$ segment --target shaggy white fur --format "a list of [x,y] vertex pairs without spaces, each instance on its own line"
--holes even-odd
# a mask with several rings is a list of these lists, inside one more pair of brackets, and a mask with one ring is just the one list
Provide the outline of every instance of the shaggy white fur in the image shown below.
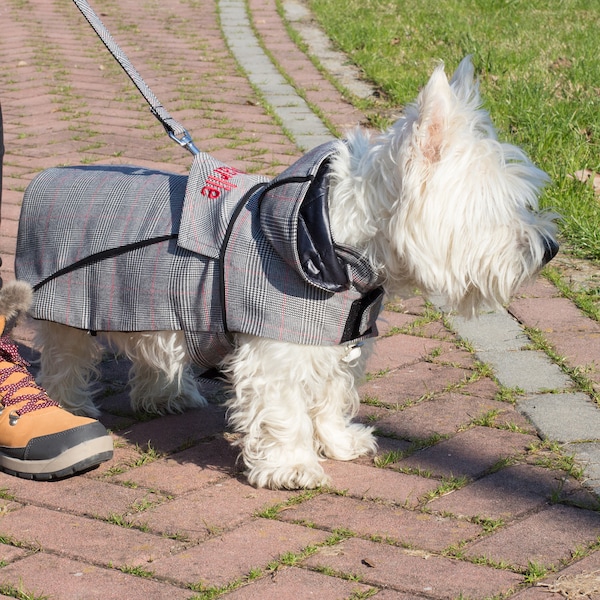
[[60,324],[46,321],[36,322],[34,344],[41,348],[39,380],[50,395],[64,407],[75,414],[97,417],[101,414],[94,404],[94,392],[91,385],[99,373],[97,367],[106,346],[131,360],[132,366],[129,373],[130,400],[133,411],[158,414],[179,413],[191,408],[204,407],[207,402],[198,390],[182,331],[142,332],[103,332],[94,337],[87,332]]
[[[420,289],[424,293],[445,296],[449,308],[471,316],[483,306],[495,307],[506,303],[517,288],[556,253],[554,214],[538,211],[538,194],[548,178],[514,145],[499,142],[487,112],[483,110],[469,57],[461,63],[450,83],[440,65],[416,100],[389,130],[373,137],[361,130],[353,131],[333,162],[328,202],[333,240],[361,249],[382,276],[388,297]],[[367,342],[359,359],[352,357],[347,346],[312,347],[238,335],[236,349],[221,365],[234,390],[228,405],[229,424],[242,435],[239,442],[249,481],[256,486],[276,488],[313,488],[327,482],[321,463],[324,457],[346,461],[375,451],[376,445],[371,428],[351,422],[360,404],[357,389],[371,344]],[[182,332],[102,333],[98,335],[132,359],[131,398],[134,408],[160,413],[180,411],[206,403],[195,387]],[[97,416],[90,391],[90,377],[100,356],[99,339],[54,323],[41,323],[38,339],[43,351],[40,382],[66,409]]]

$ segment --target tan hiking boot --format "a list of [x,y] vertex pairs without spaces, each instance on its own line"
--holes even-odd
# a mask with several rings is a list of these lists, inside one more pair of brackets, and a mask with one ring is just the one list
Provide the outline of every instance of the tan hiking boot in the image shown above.
[[[0,470],[10,474],[29,479],[46,480],[64,477],[91,468],[113,457],[113,441],[102,424],[93,419],[73,415],[60,407],[35,381],[27,369],[28,363],[21,357],[15,344],[5,335],[0,340]],[[0,315],[0,337],[4,331],[5,318]]]

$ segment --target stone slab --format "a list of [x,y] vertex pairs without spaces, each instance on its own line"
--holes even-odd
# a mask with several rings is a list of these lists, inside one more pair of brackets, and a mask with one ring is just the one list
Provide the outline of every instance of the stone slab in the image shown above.
[[473,320],[455,316],[450,317],[450,324],[456,330],[460,337],[469,341],[473,346],[476,352],[483,351],[512,351],[519,350],[531,343],[516,320],[511,317],[504,311],[483,313]]
[[522,350],[518,352],[492,350],[476,352],[481,361],[490,365],[501,384],[509,388],[518,388],[527,393],[536,393],[555,389],[562,390],[573,387],[572,381],[565,373],[542,352],[530,350]]
[[519,401],[518,408],[529,417],[544,438],[564,443],[568,442],[600,440],[600,408],[585,394],[579,392],[575,393],[545,394],[535,395]]

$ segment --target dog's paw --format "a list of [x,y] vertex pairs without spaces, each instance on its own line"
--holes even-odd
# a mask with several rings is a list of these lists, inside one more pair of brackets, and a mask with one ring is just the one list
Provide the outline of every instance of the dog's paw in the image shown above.
[[377,441],[373,434],[374,428],[365,426],[357,423],[352,423],[343,430],[334,434],[321,437],[321,454],[332,459],[344,461],[352,460],[362,456],[374,455],[377,450]]
[[310,465],[300,464],[274,468],[256,465],[247,470],[245,473],[250,484],[258,488],[281,489],[295,490],[300,489],[314,489],[328,484],[330,480],[319,463],[316,462]]
[[130,397],[131,408],[135,412],[160,415],[173,414],[180,414],[185,412],[190,409],[202,408],[207,406],[208,402],[200,392],[195,388],[188,387],[182,390],[178,388],[171,390],[167,390],[161,395],[161,391],[153,388],[146,388],[141,385],[137,385],[131,392]]

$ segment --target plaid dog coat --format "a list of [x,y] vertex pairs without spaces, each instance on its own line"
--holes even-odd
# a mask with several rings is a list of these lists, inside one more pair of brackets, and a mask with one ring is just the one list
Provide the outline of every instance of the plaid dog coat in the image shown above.
[[271,181],[262,176],[244,174],[203,152],[195,157],[189,176],[131,166],[84,166],[48,169],[37,176],[26,189],[21,210],[15,265],[16,276],[34,285],[33,317],[92,331],[142,331],[183,330],[192,360],[205,368],[216,366],[233,347],[233,333],[240,332],[299,344],[328,345],[349,343],[378,334],[375,323],[383,297],[379,279],[358,249],[334,243],[331,237],[327,210],[328,162],[340,141],[318,146]]

